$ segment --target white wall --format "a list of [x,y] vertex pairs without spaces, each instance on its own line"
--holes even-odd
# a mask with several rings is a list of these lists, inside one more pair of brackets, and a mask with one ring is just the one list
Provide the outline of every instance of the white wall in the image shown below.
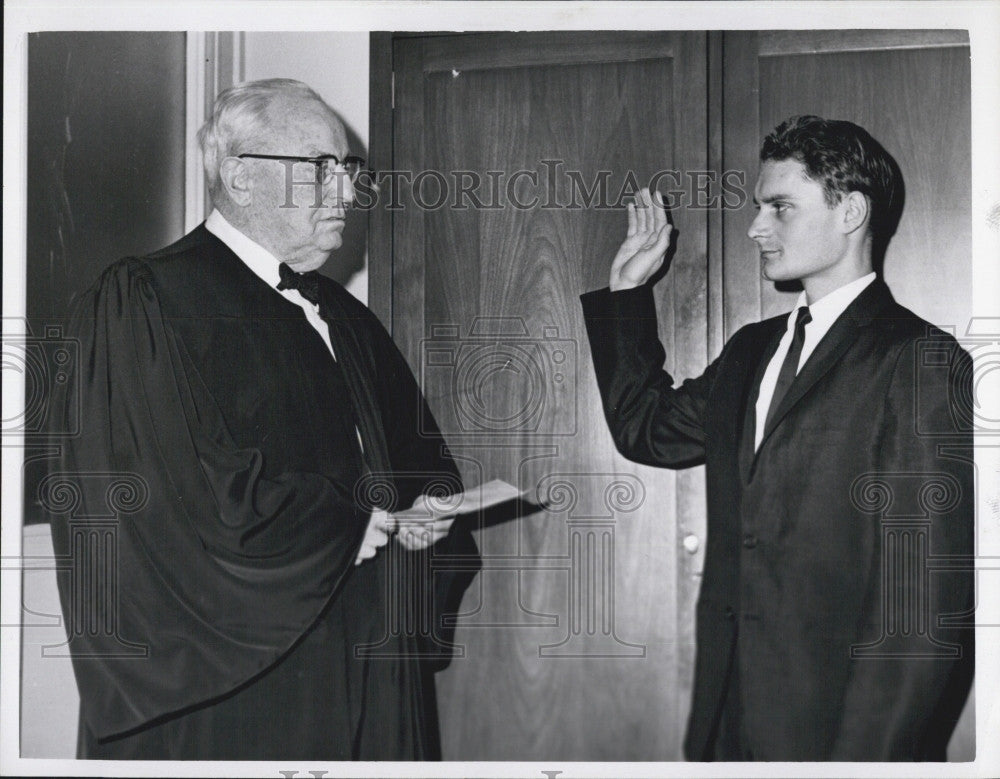
[[25,562],[22,580],[22,598],[23,602],[21,648],[22,655],[21,726],[21,756],[27,758],[71,758],[75,757],[79,703],[79,697],[70,660],[64,649],[57,649],[68,640],[56,584],[55,559],[49,524],[37,524],[24,527],[22,552]]
[[[369,32],[356,32],[289,33],[281,32],[245,32],[244,77],[248,80],[279,77],[295,78],[309,84],[338,112],[348,128],[359,140],[364,148],[358,152],[365,157],[369,139]],[[367,254],[363,266],[345,285],[349,291],[361,300],[367,303],[368,291]],[[350,215],[359,222],[365,218],[361,213]]]

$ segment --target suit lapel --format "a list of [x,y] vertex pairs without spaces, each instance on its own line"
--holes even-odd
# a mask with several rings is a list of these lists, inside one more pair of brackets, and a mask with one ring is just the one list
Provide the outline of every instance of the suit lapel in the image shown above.
[[893,301],[890,291],[881,279],[876,279],[845,310],[821,340],[797,376],[781,402],[764,433],[761,447],[787,414],[838,361],[849,347],[857,340],[859,327],[867,325],[878,312]]

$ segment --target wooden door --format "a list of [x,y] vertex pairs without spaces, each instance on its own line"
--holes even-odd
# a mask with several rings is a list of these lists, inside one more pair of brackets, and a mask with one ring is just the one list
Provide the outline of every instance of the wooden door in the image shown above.
[[[905,206],[902,219],[886,255],[884,276],[897,300],[931,322],[962,336],[970,322],[972,298],[971,222],[970,53],[966,31],[870,30],[862,31],[794,31],[741,32],[725,33],[723,127],[725,167],[748,171],[748,189],[753,188],[761,139],[783,119],[800,113],[853,121],[868,130],[898,161],[905,180]],[[749,200],[741,210],[724,210],[723,307],[726,338],[745,323],[791,310],[798,292],[780,291],[761,277],[758,252],[745,233],[754,215]],[[975,754],[974,695],[970,698],[949,747],[950,760],[971,760]]]
[[[420,380],[469,485],[501,477],[549,502],[549,508],[518,521],[478,530],[485,566],[463,602],[456,638],[465,654],[437,679],[445,759],[677,760],[690,696],[694,605],[704,524],[703,478],[700,469],[677,473],[633,465],[616,453],[602,413],[577,295],[606,285],[609,265],[627,225],[622,199],[662,170],[680,173],[660,180],[663,192],[690,184],[686,171],[707,171],[706,37],[704,33],[534,33],[396,37],[390,51],[395,87],[391,160],[372,138],[373,164],[397,171],[396,209],[382,210],[372,220],[392,230],[391,265],[372,259],[372,307],[385,318]],[[707,210],[687,207],[681,196],[672,214],[682,240],[669,283],[656,287],[657,304],[668,369],[681,377],[699,374],[708,360]],[[372,251],[389,253],[383,235]]]

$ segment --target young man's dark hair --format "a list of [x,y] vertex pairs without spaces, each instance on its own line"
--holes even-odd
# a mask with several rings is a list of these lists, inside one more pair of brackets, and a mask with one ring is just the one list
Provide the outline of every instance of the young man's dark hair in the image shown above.
[[804,165],[810,177],[822,184],[827,202],[833,207],[847,192],[858,191],[868,198],[871,210],[869,228],[872,238],[872,266],[881,274],[886,249],[897,228],[903,209],[905,194],[903,177],[897,161],[866,130],[848,121],[823,119],[812,115],[790,117],[780,124],[764,139],[760,154],[760,161],[794,159]]

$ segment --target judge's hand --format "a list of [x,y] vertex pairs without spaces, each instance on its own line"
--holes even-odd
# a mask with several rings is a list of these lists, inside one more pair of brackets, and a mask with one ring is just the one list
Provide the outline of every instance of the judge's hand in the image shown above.
[[609,286],[612,291],[630,289],[644,284],[662,265],[669,245],[672,227],[668,222],[661,194],[642,190],[636,196],[636,203],[627,205],[628,217],[628,228],[626,238],[621,245],[612,263]]
[[[455,518],[453,510],[456,506],[449,504],[448,498],[431,498],[422,494],[415,501],[411,508],[392,515],[392,520],[395,524],[398,542],[409,551],[418,551],[429,547],[446,537]],[[457,500],[450,503],[456,504]]]
[[390,514],[382,510],[374,510],[372,514],[354,565],[359,565],[364,561],[375,556],[379,548],[387,544],[393,525]]

